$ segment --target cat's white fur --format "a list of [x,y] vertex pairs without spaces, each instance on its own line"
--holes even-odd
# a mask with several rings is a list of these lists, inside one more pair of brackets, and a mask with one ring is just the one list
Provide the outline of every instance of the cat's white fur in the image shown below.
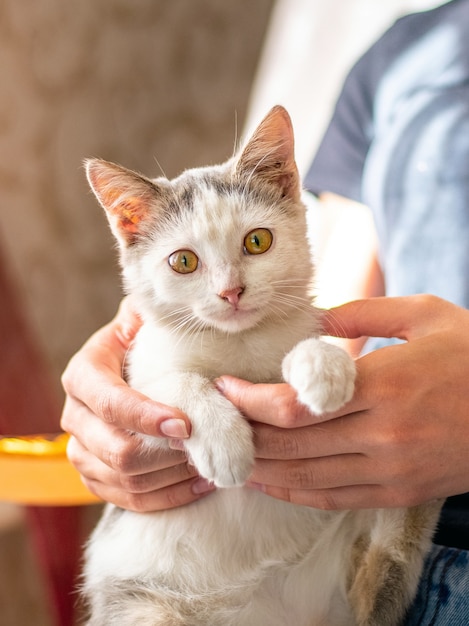
[[[162,403],[179,407],[190,417],[193,432],[184,447],[199,473],[221,488],[190,506],[151,514],[139,514],[108,507],[87,548],[84,589],[91,608],[90,626],[308,626],[395,626],[415,592],[423,557],[429,543],[438,505],[409,509],[332,512],[291,505],[242,486],[252,471],[254,450],[251,427],[235,407],[214,387],[213,379],[226,373],[256,382],[289,382],[297,391],[300,401],[317,414],[333,411],[349,400],[354,392],[355,364],[343,351],[319,339],[320,325],[308,294],[312,274],[311,257],[306,237],[305,213],[293,153],[293,135],[287,112],[279,106],[273,109],[241,152],[222,166],[189,171],[171,183],[161,178],[153,181],[96,159],[87,163],[88,180],[105,210],[120,247],[125,285],[138,304],[144,323],[129,357],[129,384]],[[273,235],[273,244],[265,253],[250,255],[243,248],[244,237],[255,228],[267,228]],[[177,250],[191,250],[200,260],[196,271],[185,275],[172,270],[167,259]],[[145,447],[156,455],[168,442],[145,437]],[[240,296],[231,300],[223,294],[234,292]]]

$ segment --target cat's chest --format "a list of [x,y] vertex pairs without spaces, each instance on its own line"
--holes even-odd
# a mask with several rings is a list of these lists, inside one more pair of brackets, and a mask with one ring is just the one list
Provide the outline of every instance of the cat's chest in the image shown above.
[[130,358],[131,373],[140,379],[149,375],[154,376],[172,371],[195,371],[211,379],[221,375],[230,375],[247,379],[253,382],[279,382],[281,378],[281,366],[283,358],[296,343],[310,334],[312,329],[306,326],[294,325],[284,329],[255,331],[233,335],[209,332],[182,339],[176,337],[163,328],[156,326],[144,325],[137,336]]

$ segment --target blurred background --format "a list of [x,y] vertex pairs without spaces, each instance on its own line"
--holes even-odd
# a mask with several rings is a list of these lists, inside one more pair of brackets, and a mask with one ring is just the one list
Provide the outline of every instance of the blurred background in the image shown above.
[[[0,13],[0,264],[8,286],[0,303],[0,338],[19,354],[21,341],[28,336],[58,410],[53,417],[58,421],[62,396],[59,378],[69,358],[94,330],[111,318],[122,296],[113,244],[104,215],[87,188],[82,166],[84,157],[97,156],[112,160],[151,176],[175,176],[185,168],[219,162],[231,155],[234,143],[244,131],[251,129],[274,103],[282,103],[290,110],[296,131],[298,164],[303,173],[325,127],[344,74],[362,51],[400,14],[442,3],[428,0],[255,0],[119,0],[81,1],[45,0],[1,0]],[[0,503],[0,621],[3,626],[53,626],[38,564],[30,545],[22,508]],[[3,400],[0,387],[0,434],[16,432],[13,397],[22,395],[23,378],[19,376],[9,387],[10,402]],[[5,321],[14,301],[13,317],[21,318],[21,333],[14,339]]]

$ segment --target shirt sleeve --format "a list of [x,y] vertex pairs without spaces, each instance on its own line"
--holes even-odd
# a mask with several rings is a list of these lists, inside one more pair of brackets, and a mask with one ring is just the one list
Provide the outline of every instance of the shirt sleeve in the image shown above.
[[365,162],[372,138],[373,99],[369,64],[370,57],[368,52],[354,66],[346,79],[341,93],[336,104],[335,111],[304,181],[305,188],[316,195],[326,191],[335,193],[356,201],[362,201],[362,178]]

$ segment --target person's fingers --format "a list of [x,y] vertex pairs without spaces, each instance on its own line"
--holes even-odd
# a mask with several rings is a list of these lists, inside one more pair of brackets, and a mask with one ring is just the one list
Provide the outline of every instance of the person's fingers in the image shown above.
[[257,459],[255,468],[247,485],[271,496],[294,503],[322,509],[349,509],[414,506],[431,499],[460,493],[450,481],[441,480],[438,470],[433,468],[428,472],[428,461],[417,455],[408,454],[400,455],[395,459],[384,454],[379,458],[362,454],[345,454],[341,455],[293,461],[275,461],[267,459]]
[[134,494],[143,494],[158,490],[172,485],[198,476],[197,470],[192,466],[186,460],[169,467],[143,474],[131,475],[124,475],[113,470],[91,454],[83,450],[79,455],[76,450],[71,450],[70,455],[74,460],[74,464],[82,476],[86,477],[87,480],[108,485],[110,487],[115,487]]
[[[351,400],[336,411],[319,416],[314,414],[298,402],[295,390],[287,384],[254,384],[229,376],[220,377],[216,384],[223,393],[248,419],[285,429],[299,428],[310,425],[329,424],[338,418],[372,411],[395,402],[396,393],[402,394],[400,398],[413,395],[417,375],[421,368],[421,355],[428,352],[427,365],[432,363],[432,347],[424,346],[420,340],[412,343],[388,346],[356,359],[356,374],[354,395]],[[364,436],[363,429],[360,429],[360,437]],[[402,369],[406,362],[406,370]],[[414,359],[415,366],[411,365]]]
[[79,440],[72,436],[68,442],[67,455],[70,461],[81,474],[91,479],[97,480],[132,491],[140,492],[154,490],[171,484],[171,475],[173,478],[172,482],[177,482],[195,476],[197,473],[194,467],[187,462],[187,456],[183,453],[170,450],[160,451],[156,454],[152,454],[145,464],[145,471],[138,473],[136,468],[140,469],[141,463],[135,463],[135,468],[129,467],[127,472],[122,471],[119,467],[115,468],[107,464],[83,446]]
[[420,501],[409,498],[408,503],[404,504],[402,491],[386,489],[379,485],[359,485],[333,488],[329,489],[305,490],[293,488],[285,488],[254,483],[248,483],[247,486],[260,491],[272,497],[294,504],[325,510],[347,510],[377,508],[384,508],[400,506],[412,506],[420,503]]
[[[436,317],[443,318],[448,316],[448,303],[435,296],[429,295],[418,295],[403,297],[381,297],[351,302],[322,312],[322,328],[324,333],[332,336],[352,338],[357,338],[362,336],[371,337],[392,337],[407,340],[414,339],[425,334],[430,328],[434,328]],[[454,306],[455,313],[459,307]]]
[[127,296],[122,299],[114,321],[116,325],[116,333],[120,338],[123,345],[130,345],[138,331],[141,327],[143,322],[137,312],[133,305],[133,300],[131,296]]
[[133,493],[100,482],[82,477],[83,482],[90,492],[102,500],[113,504],[121,508],[138,512],[150,512],[170,509],[186,505],[196,501],[208,495],[216,489],[214,485],[202,478],[197,477],[150,492],[142,493]]
[[[256,458],[261,459],[288,460],[296,460],[325,457],[333,455],[352,454],[360,450],[366,450],[371,447],[373,440],[368,441],[368,433],[364,432],[366,428],[366,416],[360,412],[344,417],[313,425],[288,430],[261,423],[253,423],[256,449]],[[372,435],[371,427],[371,423],[370,428],[370,435]]]
[[237,407],[247,419],[283,428],[298,428],[331,420],[343,415],[352,413],[369,408],[369,399],[362,397],[360,391],[362,384],[362,379],[360,363],[358,361],[354,397],[339,410],[321,415],[314,414],[304,405],[299,402],[296,391],[287,383],[273,384],[255,384],[230,376],[223,376],[217,379],[216,384],[225,397]]
[[291,386],[285,383],[279,384],[255,384],[230,376],[222,376],[216,380],[215,384],[225,397],[235,405],[249,419],[286,428],[299,427],[317,421],[306,407],[298,402],[296,393]]
[[376,475],[376,462],[361,454],[344,454],[346,455],[324,457],[313,459],[286,460],[282,461],[267,459],[257,459],[255,467],[250,480],[256,483],[289,489],[308,490],[318,490],[357,485],[364,485],[374,483],[372,477]]
[[[66,404],[76,398],[86,399],[86,404],[88,408],[105,422],[120,428],[155,436],[179,438],[186,438],[190,435],[191,425],[189,420],[183,412],[174,407],[170,407],[152,400],[146,396],[130,388],[123,380],[109,372],[99,369],[92,372],[87,371],[82,377],[79,370],[74,373],[75,380],[73,386],[65,387],[68,394],[61,420],[61,425],[63,429],[69,432],[73,427],[75,404],[72,411]],[[80,399],[75,402],[83,404]]]
[[196,469],[187,461],[187,457],[179,452],[167,451],[159,456],[159,463],[156,470],[141,475],[126,475],[109,467],[84,448],[79,441],[72,436],[69,441],[67,453],[72,462],[81,474],[81,478],[86,487],[101,500],[109,502],[126,509],[142,512],[161,510],[181,506],[195,501],[211,492],[215,489],[214,485],[199,476]]
[[[95,415],[85,406],[71,399],[67,399],[66,404],[70,405],[63,413],[69,415],[65,429],[73,436],[70,441],[67,452],[69,460],[75,465],[78,447],[80,445],[105,464],[111,468],[127,475],[146,473],[167,467],[184,461],[185,457],[170,450],[159,449],[152,445],[150,440],[133,431],[120,428],[103,421]],[[181,421],[182,425],[185,429],[185,424]]]

